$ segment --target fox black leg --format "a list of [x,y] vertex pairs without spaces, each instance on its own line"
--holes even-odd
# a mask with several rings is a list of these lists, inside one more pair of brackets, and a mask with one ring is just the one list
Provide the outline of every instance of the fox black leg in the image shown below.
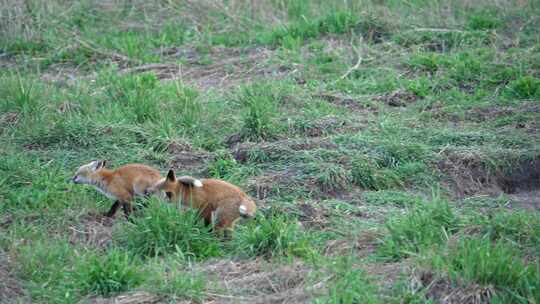
[[124,202],[123,204],[122,202],[122,206],[124,213],[124,215],[127,217],[125,218],[129,218],[129,216],[133,210],[133,206],[129,203]]
[[119,208],[121,204],[122,203],[118,200],[117,199],[106,214],[105,212],[105,216],[109,217],[113,217]]

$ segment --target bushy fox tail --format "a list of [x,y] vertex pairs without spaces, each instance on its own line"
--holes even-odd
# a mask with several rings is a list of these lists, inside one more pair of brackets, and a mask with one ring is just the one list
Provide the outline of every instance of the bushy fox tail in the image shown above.
[[203,186],[202,181],[196,178],[189,176],[182,176],[177,178],[177,180],[181,183],[187,186],[201,187]]

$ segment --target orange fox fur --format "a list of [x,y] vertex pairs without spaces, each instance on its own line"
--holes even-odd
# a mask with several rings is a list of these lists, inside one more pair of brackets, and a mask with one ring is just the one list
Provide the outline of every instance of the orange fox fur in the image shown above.
[[183,204],[200,210],[202,216],[207,224],[214,224],[216,229],[221,230],[232,230],[237,220],[241,217],[254,217],[256,210],[256,206],[254,201],[238,187],[222,180],[214,179],[201,179],[199,185],[187,184],[181,181],[189,177],[185,177],[176,178],[174,172],[170,170],[166,178],[161,180],[149,189],[149,193],[155,193],[159,192],[164,193],[169,201],[176,202],[180,200]]
[[132,200],[137,196],[144,196],[148,188],[154,185],[162,179],[160,172],[152,167],[140,164],[128,164],[113,170],[105,168],[106,161],[94,161],[79,168],[71,180],[75,183],[91,185],[108,197],[114,199],[115,201],[111,208],[105,215],[109,217],[113,217],[119,208],[122,207],[126,216],[133,210]]

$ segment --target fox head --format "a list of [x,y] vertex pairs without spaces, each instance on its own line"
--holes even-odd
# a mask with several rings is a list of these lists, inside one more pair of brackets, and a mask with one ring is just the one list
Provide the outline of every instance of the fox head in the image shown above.
[[98,176],[96,173],[100,170],[104,168],[106,164],[106,160],[97,161],[97,160],[81,166],[78,169],[75,174],[71,179],[72,182],[79,184],[94,184],[97,180]]
[[146,194],[162,194],[163,198],[165,198],[172,202],[177,202],[179,198],[177,197],[184,186],[202,187],[203,185],[201,181],[195,178],[188,176],[182,176],[177,178],[173,170],[169,170],[167,177],[163,179],[158,182],[153,186],[146,190]]

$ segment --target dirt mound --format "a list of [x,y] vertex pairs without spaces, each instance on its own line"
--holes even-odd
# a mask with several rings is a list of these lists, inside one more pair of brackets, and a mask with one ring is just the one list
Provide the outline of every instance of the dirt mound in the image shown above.
[[445,304],[475,304],[490,303],[495,289],[491,286],[481,286],[477,284],[470,284],[462,286],[452,282],[447,278],[442,276],[438,276],[432,272],[428,271],[422,271],[414,277],[415,282],[418,288],[426,288],[426,298],[434,300],[438,303]]
[[79,218],[77,223],[69,228],[70,233],[69,238],[70,243],[77,243],[97,248],[104,249],[108,248],[112,243],[112,239],[113,227],[115,220],[98,213],[90,212]]
[[504,192],[508,194],[512,201],[516,203],[519,207],[534,209],[540,211],[540,155],[536,159],[523,161],[519,164],[507,174],[501,175],[497,180],[497,182]]
[[499,177],[497,181],[499,185],[507,193],[511,194],[519,192],[538,190],[540,189],[540,155],[536,159],[530,160],[526,160],[521,162],[507,174]]
[[457,197],[462,198],[477,194],[493,194],[501,192],[495,181],[494,176],[488,169],[480,156],[471,153],[449,152],[447,155],[447,159],[443,160],[438,163],[438,169],[442,172],[448,174],[450,178],[449,182],[449,186]]
[[310,269],[305,265],[300,262],[295,262],[291,264],[281,265],[277,267],[262,260],[239,261],[219,260],[202,265],[202,270],[209,275],[215,277],[219,286],[220,293],[209,292],[208,295],[217,303],[303,303],[308,302],[312,295],[305,288],[306,279]]
[[386,104],[390,106],[397,107],[402,107],[415,102],[420,97],[413,93],[401,90],[398,90],[393,92],[376,97],[375,100],[383,102]]
[[504,194],[508,195],[512,202],[519,207],[540,210],[540,155],[532,159],[528,159],[517,162],[512,168],[508,168],[501,170],[489,168],[482,159],[477,155],[464,153],[448,153],[448,159],[439,162],[438,166],[440,170],[450,176],[450,187],[458,198],[463,198],[474,195],[485,194],[495,197]]

